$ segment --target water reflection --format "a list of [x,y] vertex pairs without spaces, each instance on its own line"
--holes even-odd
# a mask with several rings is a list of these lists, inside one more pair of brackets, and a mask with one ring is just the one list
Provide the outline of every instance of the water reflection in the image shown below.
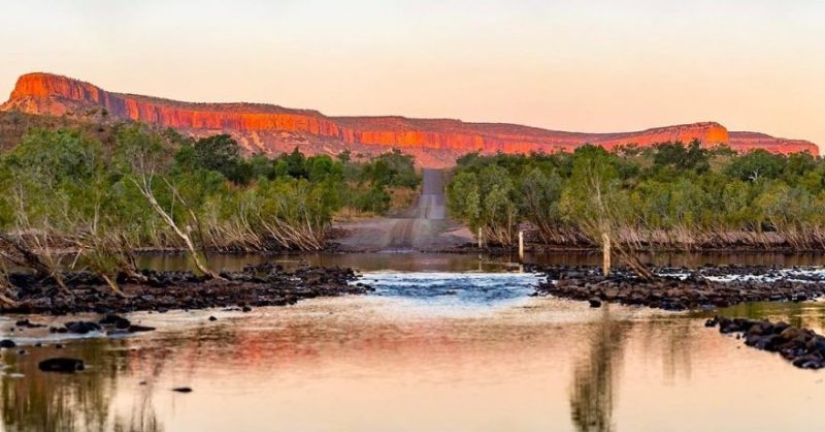
[[[335,266],[350,267],[365,271],[386,271],[391,270],[404,272],[419,271],[462,272],[519,271],[517,256],[508,254],[459,254],[437,253],[388,253],[312,253],[289,255],[243,254],[209,254],[210,265],[217,269],[240,270],[246,265],[267,262],[279,263],[287,267],[295,267],[301,265]],[[825,266],[825,254],[810,253],[722,252],[687,253],[680,252],[640,253],[641,261],[661,267],[694,268],[709,264],[720,265],[802,267]],[[601,265],[601,254],[592,252],[566,252],[528,253],[524,262],[547,265]],[[172,270],[191,269],[192,265],[185,255],[144,255],[138,258],[139,267],[161,270]]]
[[[426,314],[394,296],[318,299],[286,308],[260,309],[248,314],[219,311],[133,315],[131,319],[159,327],[158,332],[126,340],[86,340],[72,343],[64,350],[30,347],[27,357],[4,351],[2,361],[11,366],[2,379],[2,428],[7,431],[315,430],[384,432],[389,430],[628,431],[690,431],[699,430],[800,431],[815,430],[818,409],[825,400],[818,374],[794,369],[776,355],[743,348],[741,342],[703,327],[703,317],[613,306],[594,310],[580,303],[542,297],[495,308],[493,313]],[[731,312],[790,319],[800,316],[803,323],[821,322],[825,310],[817,304],[787,304]],[[39,373],[35,366],[40,359],[56,355],[82,357],[91,367],[87,372],[70,376]],[[177,386],[191,386],[195,392],[182,396],[170,390]],[[10,373],[23,373],[23,378],[11,378]],[[208,315],[216,315],[219,321],[209,322]],[[749,410],[735,409],[733,401]],[[0,318],[0,329],[8,327]]]
[[609,432],[615,429],[612,417],[616,395],[616,380],[620,369],[627,332],[631,329],[631,322],[615,320],[611,317],[610,307],[604,307],[601,319],[592,329],[589,350],[585,358],[578,362],[574,371],[570,398],[571,416],[578,432]]
[[[103,431],[116,430],[120,431],[143,430],[157,431],[164,430],[151,409],[151,398],[148,394],[139,417],[125,419],[113,414],[113,403],[118,387],[118,378],[128,366],[129,360],[125,352],[116,352],[114,356],[109,350],[111,341],[91,340],[75,344],[63,351],[58,351],[53,348],[30,348],[30,354],[23,356],[8,350],[3,356],[6,369],[1,383],[3,424],[7,432],[52,431]],[[53,356],[67,356],[85,359],[91,369],[90,373],[67,375],[42,373],[37,370],[37,362]]]

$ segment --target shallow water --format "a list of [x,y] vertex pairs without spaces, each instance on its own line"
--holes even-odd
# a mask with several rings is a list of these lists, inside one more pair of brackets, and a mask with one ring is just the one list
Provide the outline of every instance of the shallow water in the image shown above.
[[[518,270],[516,255],[425,253],[406,251],[387,251],[385,252],[348,254],[334,253],[311,253],[296,255],[224,254],[209,254],[210,265],[215,269],[240,270],[246,265],[267,262],[279,263],[287,267],[305,264],[324,266],[354,267],[366,271],[390,271],[412,272],[422,270],[448,272],[493,272]],[[638,255],[642,262],[658,266],[694,268],[705,265],[722,265],[794,267],[825,266],[825,254],[809,253],[718,252],[689,253],[677,252],[645,253]],[[602,258],[599,252],[550,252],[546,253],[527,253],[524,262],[549,265],[602,265]],[[139,256],[138,263],[141,267],[165,270],[193,269],[192,265],[185,255],[152,255]]]
[[[131,320],[159,327],[156,332],[125,339],[90,338],[70,341],[65,349],[27,347],[27,356],[3,351],[4,375],[0,384],[2,423],[6,431],[68,430],[243,431],[679,431],[821,431],[818,412],[825,401],[825,373],[795,369],[778,356],[745,347],[740,341],[703,327],[704,317],[614,306],[591,310],[585,303],[529,296],[535,275],[499,272],[448,273],[442,261],[434,260],[413,272],[369,271],[363,276],[377,291],[369,296],[309,300],[290,307],[257,309],[250,313],[212,311],[133,314]],[[769,317],[822,330],[825,311],[821,303],[743,305],[723,312],[732,316]],[[71,376],[36,372],[38,360],[56,355],[83,357],[91,369]],[[190,386],[194,391],[186,395],[170,391],[177,386]],[[2,330],[10,328],[9,317],[0,322]],[[38,316],[34,321],[49,323],[51,319]]]

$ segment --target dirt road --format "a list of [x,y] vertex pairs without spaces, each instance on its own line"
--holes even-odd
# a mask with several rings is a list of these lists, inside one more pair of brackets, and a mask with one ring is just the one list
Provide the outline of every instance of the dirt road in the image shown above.
[[337,227],[347,233],[336,241],[345,250],[371,251],[382,250],[396,251],[413,250],[442,250],[473,242],[472,234],[465,228],[447,218],[446,201],[444,190],[443,170],[424,169],[423,174],[422,192],[416,205],[399,218],[378,218],[365,221],[338,225]]

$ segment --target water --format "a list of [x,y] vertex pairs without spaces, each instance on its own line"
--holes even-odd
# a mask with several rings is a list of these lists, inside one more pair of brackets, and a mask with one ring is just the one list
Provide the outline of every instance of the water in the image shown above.
[[[209,256],[210,265],[216,269],[239,270],[247,265],[268,262],[276,262],[288,267],[303,264],[350,267],[358,268],[364,271],[386,271],[391,270],[409,272],[424,269],[431,271],[464,272],[504,271],[517,269],[515,255],[420,253],[405,251],[350,254],[322,253],[294,255],[227,254],[213,254]],[[825,266],[825,254],[809,253],[720,252],[687,253],[681,252],[642,253],[638,256],[642,262],[660,266],[693,268],[707,264],[718,265],[764,266],[794,267]],[[601,252],[583,251],[579,252],[568,252],[526,253],[525,262],[550,265],[602,265]],[[193,267],[185,255],[146,255],[138,258],[138,264],[142,267],[149,267],[161,270],[179,270]]]
[[[518,268],[505,262],[481,270],[460,258],[416,257],[416,264],[403,263],[404,256],[396,255],[394,266],[408,268],[407,272],[383,269],[366,271],[363,278],[376,288],[374,295],[304,301],[290,307],[258,309],[249,314],[213,311],[136,314],[129,318],[159,330],[137,337],[112,340],[93,337],[69,342],[66,349],[27,347],[29,355],[3,352],[4,375],[0,383],[2,422],[5,431],[74,430],[227,431],[676,431],[821,431],[818,413],[825,400],[825,373],[797,370],[775,355],[747,348],[740,341],[703,327],[705,316],[612,306],[592,310],[584,303],[528,296],[537,277],[512,271]],[[825,308],[821,303],[743,305],[722,312],[731,316],[768,317],[820,329],[825,325]],[[70,376],[36,372],[38,360],[56,355],[83,357],[91,366],[87,372]],[[170,391],[176,386],[192,386],[193,393],[181,394]],[[0,329],[9,329],[11,316],[0,321]],[[471,266],[459,273],[450,270],[450,265]],[[50,323],[51,318],[38,317],[35,321]]]

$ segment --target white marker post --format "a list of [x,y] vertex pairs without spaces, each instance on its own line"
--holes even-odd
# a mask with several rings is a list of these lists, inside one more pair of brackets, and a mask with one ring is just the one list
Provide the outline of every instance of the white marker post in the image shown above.
[[524,242],[523,231],[519,231],[519,245],[518,247],[519,261],[523,263],[524,261]]

